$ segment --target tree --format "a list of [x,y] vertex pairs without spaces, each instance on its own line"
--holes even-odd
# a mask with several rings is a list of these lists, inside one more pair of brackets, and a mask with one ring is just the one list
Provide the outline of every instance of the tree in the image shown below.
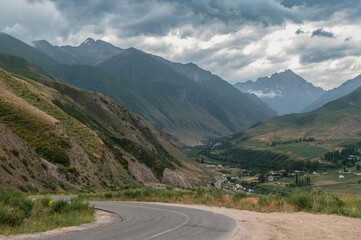
[[265,174],[259,174],[258,176],[258,180],[262,183],[266,182],[268,180],[268,176]]

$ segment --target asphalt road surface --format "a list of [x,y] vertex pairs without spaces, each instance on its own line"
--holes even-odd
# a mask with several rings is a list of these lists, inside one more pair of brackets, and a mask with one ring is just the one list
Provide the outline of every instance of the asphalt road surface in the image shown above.
[[220,240],[229,239],[236,230],[238,225],[235,220],[227,216],[207,211],[183,207],[173,206],[158,204],[135,202],[129,202],[103,201],[101,202],[91,202],[96,208],[112,212],[118,214],[122,221],[103,227],[46,238],[50,240],[107,240],[115,240],[119,239],[130,240],[196,240]]
[[221,190],[222,190],[222,188],[221,184],[225,181],[227,180],[227,178],[223,178],[219,180],[215,183],[215,187]]

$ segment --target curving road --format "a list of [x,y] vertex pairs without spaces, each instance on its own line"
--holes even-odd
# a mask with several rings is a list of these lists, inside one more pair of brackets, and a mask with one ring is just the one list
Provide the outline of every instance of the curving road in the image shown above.
[[190,208],[149,203],[133,202],[127,202],[103,201],[101,202],[91,202],[95,207],[99,209],[116,213],[120,216],[121,221],[107,226],[80,232],[76,232],[52,237],[45,239],[52,240],[71,240],[75,239],[84,240],[115,240],[119,239],[124,240],[190,240],[220,240],[229,239],[238,227],[238,223],[233,219],[227,216],[207,211]]

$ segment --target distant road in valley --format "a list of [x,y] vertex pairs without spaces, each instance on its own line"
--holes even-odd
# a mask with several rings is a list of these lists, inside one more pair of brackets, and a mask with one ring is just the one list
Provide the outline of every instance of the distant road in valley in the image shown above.
[[222,190],[222,188],[221,184],[228,179],[224,178],[219,180],[215,183],[215,187],[221,190]]
[[221,186],[223,182],[227,180],[227,178],[224,178],[219,180],[215,183],[215,187],[226,192],[230,194],[234,194],[235,193],[224,188],[221,187],[223,186]]
[[213,212],[183,207],[149,203],[134,202],[102,201],[90,202],[98,209],[112,212],[118,215],[122,219],[119,222],[103,227],[46,238],[48,240],[115,240],[119,239],[130,240],[192,240],[225,240],[230,238],[237,229],[238,224],[234,219],[224,215]]

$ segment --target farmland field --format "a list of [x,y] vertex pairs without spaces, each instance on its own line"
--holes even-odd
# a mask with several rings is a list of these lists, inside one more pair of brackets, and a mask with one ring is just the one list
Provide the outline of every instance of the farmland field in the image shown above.
[[330,150],[321,146],[316,146],[305,143],[293,143],[295,144],[290,144],[280,145],[272,148],[275,149],[273,150],[292,152],[291,153],[304,158],[310,158],[322,155],[329,151]]

